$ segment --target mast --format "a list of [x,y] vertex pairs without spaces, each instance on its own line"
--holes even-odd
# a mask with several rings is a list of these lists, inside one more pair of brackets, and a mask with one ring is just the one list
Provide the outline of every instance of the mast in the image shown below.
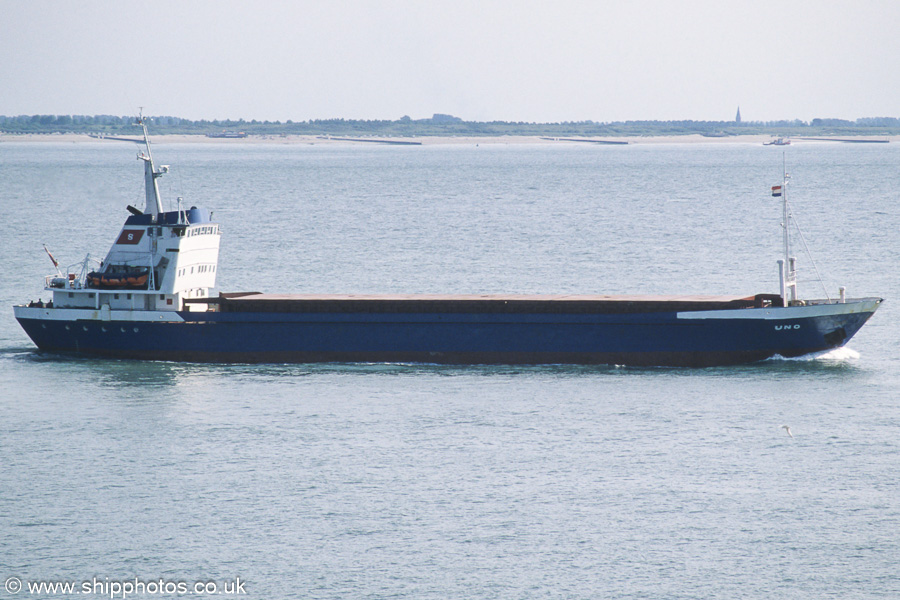
[[780,195],[782,200],[783,254],[783,259],[778,261],[781,281],[781,294],[786,307],[798,299],[796,275],[796,258],[791,256],[790,237],[790,225],[791,213],[788,205],[787,186],[789,178],[786,169],[786,161],[785,156],[783,152],[783,181],[781,186],[773,187],[773,195]]
[[168,172],[168,166],[161,166],[160,170],[156,170],[152,159],[148,131],[141,109],[136,123],[142,127],[145,147],[145,151],[138,154],[137,158],[144,161],[145,173],[145,193],[146,197],[145,212],[152,215],[154,222],[159,214],[163,213],[162,204],[156,179]]

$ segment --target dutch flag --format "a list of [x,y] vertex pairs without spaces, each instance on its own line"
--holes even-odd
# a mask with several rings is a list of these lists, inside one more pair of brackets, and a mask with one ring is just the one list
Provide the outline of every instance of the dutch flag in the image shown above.
[[774,197],[778,197],[782,196],[782,185],[778,185],[776,186],[772,186],[771,191],[772,189],[772,196]]

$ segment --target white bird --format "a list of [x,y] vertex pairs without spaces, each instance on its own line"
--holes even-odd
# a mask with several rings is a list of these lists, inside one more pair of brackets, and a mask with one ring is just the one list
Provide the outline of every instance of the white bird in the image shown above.
[[782,425],[781,428],[785,430],[790,437],[793,438],[794,436],[792,435],[790,427],[787,425]]

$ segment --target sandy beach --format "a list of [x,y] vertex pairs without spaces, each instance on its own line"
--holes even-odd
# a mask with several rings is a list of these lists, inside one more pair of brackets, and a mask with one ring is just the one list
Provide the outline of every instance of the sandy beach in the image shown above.
[[[249,135],[244,138],[211,138],[204,135],[193,135],[176,134],[172,135],[150,135],[151,142],[157,144],[181,143],[194,144],[200,143],[231,144],[368,144],[380,141],[416,143],[424,145],[559,144],[583,144],[603,141],[633,144],[762,144],[772,140],[773,136],[767,134],[718,137],[706,137],[698,134],[662,136],[595,137],[581,139],[569,138],[555,138],[535,136],[428,136],[401,138],[385,137],[294,135]],[[84,134],[0,134],[0,143],[98,143],[104,140]],[[900,141],[900,136],[841,136],[841,139],[857,139],[861,141]],[[807,140],[792,138],[792,144],[819,143],[831,140]]]

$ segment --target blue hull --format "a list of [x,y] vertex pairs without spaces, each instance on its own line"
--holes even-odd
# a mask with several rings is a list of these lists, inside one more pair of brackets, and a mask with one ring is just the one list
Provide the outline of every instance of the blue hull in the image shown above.
[[259,312],[177,312],[178,321],[27,318],[25,309],[16,315],[21,325],[41,350],[120,358],[207,362],[412,362],[454,364],[596,364],[702,367],[756,362],[776,355],[792,357],[840,347],[858,331],[878,306],[881,299],[868,299],[854,303],[821,306],[693,312],[659,312],[632,314],[516,314],[465,312],[418,313],[318,312],[281,313]]

